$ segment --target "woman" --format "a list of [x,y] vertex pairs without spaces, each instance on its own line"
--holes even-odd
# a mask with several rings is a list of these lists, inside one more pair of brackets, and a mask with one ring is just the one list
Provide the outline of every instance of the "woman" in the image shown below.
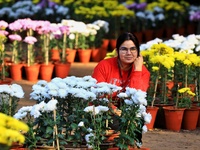
[[[143,58],[140,54],[140,52],[139,43],[137,37],[133,34],[125,32],[118,37],[116,45],[116,49],[118,56],[116,57],[105,59],[98,63],[98,64],[94,69],[92,77],[96,79],[99,82],[105,82],[113,84],[120,86],[125,90],[126,87],[129,87],[139,89],[143,91],[147,91],[149,85],[150,75],[149,71],[147,69],[143,64]],[[113,103],[115,104],[111,106],[115,114],[120,115],[121,111],[117,109],[118,103]]]
[[[98,63],[98,64],[94,69],[94,71],[92,76],[94,79],[95,77],[98,82],[105,82],[117,85],[122,87],[122,90],[125,90],[126,87],[129,87],[142,90],[143,91],[147,91],[149,85],[150,75],[149,71],[147,69],[143,64],[143,58],[140,54],[140,52],[139,43],[137,37],[133,34],[129,33],[125,32],[127,33],[124,33],[118,37],[116,45],[117,57],[116,57],[105,59]],[[115,100],[112,96],[112,101],[114,102],[109,105],[112,109],[114,114],[112,118],[113,119],[113,123],[108,124],[112,128],[110,129],[118,130],[119,126],[118,117],[114,116],[116,115],[121,117],[121,110],[118,109],[120,103],[117,98]],[[139,140],[140,138],[140,143],[142,143],[142,131],[138,131],[135,133]]]

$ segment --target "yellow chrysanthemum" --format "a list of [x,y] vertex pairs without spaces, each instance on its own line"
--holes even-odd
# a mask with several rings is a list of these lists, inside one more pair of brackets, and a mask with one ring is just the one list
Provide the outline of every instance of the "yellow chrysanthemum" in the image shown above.
[[175,59],[179,61],[183,61],[187,58],[186,57],[185,53],[175,52],[174,55]]
[[153,69],[151,70],[155,72],[159,70],[159,67],[155,66],[153,66],[152,68]]
[[29,129],[28,125],[27,125],[24,123],[10,116],[8,116],[2,113],[0,113],[0,119],[1,117],[0,125],[0,129],[1,133],[3,133],[4,134],[0,134],[0,142],[1,144],[5,144],[9,146],[14,142],[18,142],[23,144],[25,140],[25,138],[21,133],[21,131],[23,131],[27,132]]
[[25,123],[18,120],[10,116],[8,116],[2,113],[0,113],[1,122],[0,125],[7,128],[12,129],[19,131],[22,130],[26,132],[27,132],[29,128],[28,125],[25,124]]
[[18,142],[22,144],[25,142],[25,138],[20,132],[15,130],[7,129],[4,127],[0,127],[1,132],[3,132],[3,134],[0,134],[0,143],[5,144],[9,146],[12,145],[13,142]]
[[191,91],[187,91],[187,94],[191,96],[195,96],[196,94]]
[[199,57],[195,54],[189,54],[187,57],[187,58],[191,63],[195,65],[196,64],[198,63],[199,59]]
[[194,64],[195,66],[200,67],[200,56],[197,56],[196,60]]
[[153,53],[155,54],[153,55],[158,55],[173,54],[174,53],[174,49],[171,47],[170,47],[163,43],[158,43],[160,44],[153,44],[151,48],[150,48],[152,52]]
[[182,88],[177,91],[180,93],[184,93],[191,90],[189,89],[191,88],[186,87],[184,88]]

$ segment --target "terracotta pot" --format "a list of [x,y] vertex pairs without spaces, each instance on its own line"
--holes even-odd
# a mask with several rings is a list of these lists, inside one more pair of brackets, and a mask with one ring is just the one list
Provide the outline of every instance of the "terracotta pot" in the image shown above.
[[0,85],[5,84],[6,84],[10,85],[12,83],[12,79],[10,78],[5,78],[4,80],[0,80]]
[[139,32],[134,32],[134,33],[137,38],[140,44],[141,43],[143,42],[143,32],[141,31]]
[[12,63],[10,66],[10,74],[12,79],[16,81],[22,80],[22,70],[23,64],[16,64]]
[[55,67],[54,65],[55,69],[55,76],[57,77],[64,78],[68,76],[70,70],[71,64],[72,63],[64,63],[66,64],[60,63],[55,63]]
[[183,116],[182,126],[182,129],[191,130],[195,130],[197,125],[199,114],[199,109],[195,107],[187,109],[186,108]]
[[191,22],[187,24],[186,29],[186,33],[187,35],[191,34],[195,34],[196,32],[196,24]]
[[154,31],[152,29],[148,29],[143,31],[144,38],[144,42],[149,42],[147,41],[153,40],[154,36],[153,33],[154,35]]
[[185,33],[185,27],[184,26],[176,28],[176,33],[180,35],[183,35],[184,37]]
[[26,79],[29,81],[37,81],[38,79],[40,67],[40,64],[34,64],[36,65],[26,66],[25,67]]
[[72,63],[74,62],[77,50],[75,49],[67,49],[66,52],[66,61]]
[[51,49],[50,53],[51,51],[51,60],[54,61],[59,61],[60,59],[60,52],[59,51],[61,50],[55,49]]
[[107,50],[109,43],[109,39],[102,39],[102,43],[101,47],[104,48],[106,48]]
[[154,38],[163,38],[164,30],[164,28],[157,28],[159,29],[155,29],[154,32]]
[[172,104],[155,104],[153,105],[159,108],[157,114],[156,119],[154,124],[154,128],[157,128],[166,129],[165,115],[163,107],[171,107],[174,105]]
[[100,52],[101,58],[101,60],[105,58],[108,48],[109,43],[109,39],[104,39],[103,38]]
[[154,125],[157,114],[159,107],[152,106],[154,107],[148,106],[146,111],[148,112],[146,113],[150,113],[152,117],[151,121],[148,125],[147,123],[146,125],[148,129],[149,130],[154,128]]
[[94,48],[96,49],[92,49],[91,57],[93,62],[99,62],[101,59],[101,53],[100,55],[101,49],[99,48]]
[[85,50],[79,49],[78,52],[78,54],[80,62],[85,63],[89,63],[91,55],[92,50],[91,49],[87,49]]
[[116,47],[117,39],[110,39],[109,42],[111,50],[112,52]]
[[199,109],[199,115],[197,123],[197,127],[200,127],[200,107],[196,107]]
[[175,131],[178,132],[180,131],[183,118],[183,116],[185,108],[176,108],[172,106],[173,107],[163,107],[164,111],[165,117],[166,128],[169,130]]
[[16,142],[14,142],[11,147],[10,150],[28,150],[28,148],[24,148],[24,145],[22,144],[20,144]]
[[18,147],[14,147],[10,148],[10,150],[30,150],[28,148]]
[[165,30],[165,37],[169,39],[170,38],[172,38],[172,34],[173,36],[175,29],[174,31],[174,27],[166,27]]
[[44,80],[49,81],[52,79],[53,70],[54,68],[54,64],[50,64],[46,65],[47,64],[41,64],[40,67],[40,79]]
[[120,133],[114,133],[112,134],[108,136],[107,135],[107,140],[105,141],[109,142],[114,141],[114,139],[119,137]]
[[52,146],[36,146],[38,147],[34,150],[56,150],[56,148]]
[[[128,150],[150,150],[150,148],[143,147],[139,148],[133,148],[129,147]],[[120,150],[120,148],[116,147],[112,147],[114,148],[109,148],[106,150]]]

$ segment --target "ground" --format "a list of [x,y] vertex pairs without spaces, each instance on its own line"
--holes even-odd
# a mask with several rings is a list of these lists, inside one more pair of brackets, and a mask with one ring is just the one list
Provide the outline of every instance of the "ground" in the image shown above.
[[200,128],[195,129],[197,130],[190,131],[186,130],[182,130],[179,132],[175,132],[164,129],[154,129],[150,131],[149,131],[143,135],[143,146],[146,147],[150,148],[150,150],[190,150],[200,150]]

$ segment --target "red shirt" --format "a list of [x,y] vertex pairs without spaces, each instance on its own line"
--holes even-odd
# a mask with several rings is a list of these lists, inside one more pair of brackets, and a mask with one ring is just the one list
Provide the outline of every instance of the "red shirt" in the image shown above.
[[[98,64],[94,69],[92,76],[94,78],[98,81],[96,82],[105,82],[117,85],[117,86],[121,86],[124,90],[127,86],[128,87],[139,89],[143,91],[147,91],[148,87],[149,87],[150,73],[144,65],[142,67],[142,71],[134,71],[134,67],[133,65],[132,70],[128,71],[125,71],[121,70],[121,76],[120,74],[120,70],[118,66],[117,59],[119,58],[115,57],[112,57],[114,58],[105,59],[98,63]],[[111,103],[111,108],[114,109],[117,107],[112,104]]]
[[94,69],[92,76],[94,78],[99,82],[105,82],[117,85],[123,87],[123,88],[128,87],[139,89],[143,91],[147,91],[148,87],[149,87],[150,73],[144,65],[143,64],[142,71],[134,71],[134,65],[133,67],[131,71],[132,72],[121,70],[121,76],[120,73],[120,69],[119,69],[117,61],[117,57],[112,57],[114,58],[105,59],[98,63],[98,64]]

